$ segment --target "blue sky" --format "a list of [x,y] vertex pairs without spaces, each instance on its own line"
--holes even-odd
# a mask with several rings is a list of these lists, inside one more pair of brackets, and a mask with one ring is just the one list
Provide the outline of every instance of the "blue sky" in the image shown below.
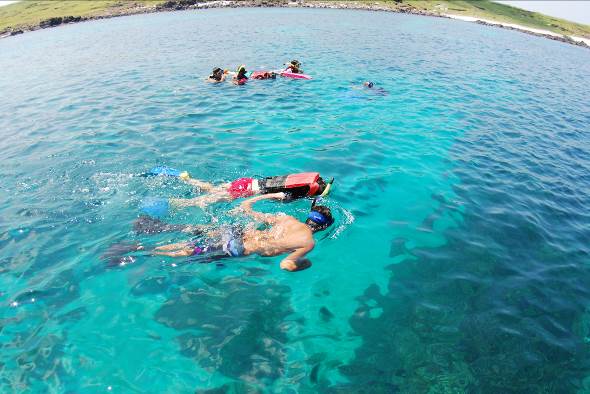
[[590,25],[590,1],[516,1],[497,1],[498,3],[502,3],[532,11],[539,12],[548,15]]

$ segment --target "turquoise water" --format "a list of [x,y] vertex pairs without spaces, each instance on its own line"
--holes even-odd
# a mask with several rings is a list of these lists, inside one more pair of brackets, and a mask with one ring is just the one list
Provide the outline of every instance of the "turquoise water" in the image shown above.
[[[0,40],[0,337],[0,392],[227,392],[582,392],[590,390],[590,214],[590,157],[588,89],[590,85],[590,51],[522,34],[455,21],[394,14],[335,10],[229,9],[136,16],[61,27]],[[151,245],[186,239],[181,235],[137,236],[131,226],[145,197],[191,197],[195,191],[173,179],[136,177],[157,164],[188,170],[194,177],[220,183],[240,177],[315,170],[337,179],[328,203],[337,218],[334,228],[318,237],[310,270],[291,274],[278,269],[279,258],[245,257],[214,264],[141,256],[133,264],[109,269],[99,257],[114,243],[136,240]],[[208,85],[201,80],[215,66],[232,67],[244,62],[250,69],[275,68],[292,57],[301,60],[312,81],[284,80],[253,82],[241,87]],[[176,223],[226,222],[229,203],[174,212],[165,220]],[[263,209],[305,217],[309,201],[261,205]],[[350,89],[367,78],[389,91],[388,96],[370,96]]]

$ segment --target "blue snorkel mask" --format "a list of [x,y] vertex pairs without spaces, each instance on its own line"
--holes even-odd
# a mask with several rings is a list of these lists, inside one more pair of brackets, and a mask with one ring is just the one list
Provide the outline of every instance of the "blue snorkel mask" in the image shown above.
[[315,211],[310,211],[308,215],[308,219],[321,226],[323,226],[331,224],[331,222],[324,215],[319,212]]

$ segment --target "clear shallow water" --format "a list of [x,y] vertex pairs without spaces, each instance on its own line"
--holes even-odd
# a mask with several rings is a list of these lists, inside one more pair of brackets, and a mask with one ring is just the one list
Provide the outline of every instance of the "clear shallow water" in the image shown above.
[[[512,32],[447,20],[380,13],[316,10],[262,10],[186,12],[130,17],[57,28],[0,41],[0,211],[0,392],[115,392],[193,392],[197,390],[291,392],[461,392],[576,392],[590,389],[589,329],[590,151],[588,138],[590,51]],[[191,196],[192,190],[174,181],[133,176],[161,163],[187,170],[195,177],[213,181],[314,169],[337,180],[329,205],[336,211],[337,225],[310,255],[315,266],[295,275],[278,270],[279,258],[246,258],[227,261],[221,266],[147,257],[121,268],[107,269],[99,257],[113,243],[137,239],[150,244],[180,240],[182,236],[138,237],[130,230],[141,200],[149,196]],[[201,82],[213,66],[272,68],[297,57],[315,80],[253,82],[244,87],[212,86]],[[170,222],[224,221],[228,205],[220,204],[203,211],[196,209],[173,213]],[[383,98],[350,94],[350,85],[372,78],[391,93]],[[266,207],[304,217],[308,202]]]

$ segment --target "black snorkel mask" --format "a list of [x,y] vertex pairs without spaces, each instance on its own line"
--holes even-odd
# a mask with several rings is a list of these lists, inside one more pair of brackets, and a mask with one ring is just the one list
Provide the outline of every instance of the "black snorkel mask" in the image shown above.
[[210,76],[210,78],[218,80],[221,80],[221,78],[223,75],[223,70],[220,68],[215,68]]

